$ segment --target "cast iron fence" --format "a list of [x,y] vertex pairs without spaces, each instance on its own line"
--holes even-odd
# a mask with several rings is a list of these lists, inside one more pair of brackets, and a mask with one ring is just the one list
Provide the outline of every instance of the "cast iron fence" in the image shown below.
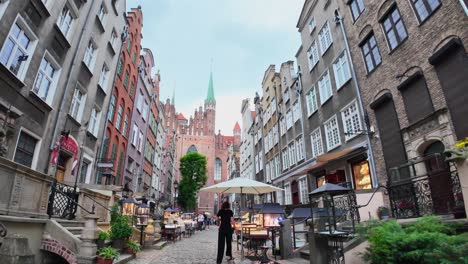
[[453,214],[457,219],[461,215],[466,215],[464,208],[463,196],[456,166],[453,162],[447,162],[441,154],[433,154],[425,157],[409,161],[405,164],[396,168],[390,169],[390,174],[388,187],[391,209],[394,217],[398,219],[403,218],[412,218],[427,215],[438,215]]
[[77,209],[79,207],[86,212],[90,214],[94,214],[94,204],[91,212],[78,204],[78,200],[79,194],[76,190],[76,188],[62,183],[58,183],[55,179],[51,186],[51,190],[49,196],[48,206],[47,211],[49,218],[55,217],[68,219],[70,220],[75,218]]

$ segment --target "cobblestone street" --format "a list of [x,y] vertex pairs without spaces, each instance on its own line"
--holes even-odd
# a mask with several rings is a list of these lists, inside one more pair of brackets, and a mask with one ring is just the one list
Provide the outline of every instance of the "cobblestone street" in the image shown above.
[[[138,253],[137,258],[129,262],[129,264],[154,264],[158,263],[171,264],[190,264],[194,263],[199,264],[211,264],[216,263],[217,238],[218,232],[217,227],[211,227],[210,230],[200,231],[188,238],[183,238],[181,240],[174,243],[170,242],[161,250],[153,249],[148,249]],[[246,259],[241,262],[240,251],[238,251],[234,242],[233,243],[233,252],[234,261],[227,261],[226,257],[224,258],[223,263],[240,264],[254,263]]]

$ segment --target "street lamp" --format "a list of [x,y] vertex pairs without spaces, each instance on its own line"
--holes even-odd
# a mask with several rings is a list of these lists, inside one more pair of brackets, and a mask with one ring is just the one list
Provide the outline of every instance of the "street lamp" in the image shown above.
[[150,216],[150,207],[146,204],[146,200],[145,198],[139,206],[138,206],[136,214],[137,221],[136,225],[140,228],[140,245],[143,246],[143,232],[144,228],[148,225],[148,221]]
[[135,214],[136,210],[136,206],[138,203],[138,201],[134,198],[132,196],[121,201],[121,203],[122,215],[127,216],[132,219],[132,225],[133,223],[133,217]]
[[174,210],[177,206],[177,202],[176,200],[177,198],[177,194],[178,186],[179,184],[177,180],[175,180],[173,184],[174,184]]

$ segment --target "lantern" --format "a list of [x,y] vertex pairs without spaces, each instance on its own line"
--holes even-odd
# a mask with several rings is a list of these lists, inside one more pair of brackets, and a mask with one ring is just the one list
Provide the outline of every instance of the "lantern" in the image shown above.
[[131,197],[129,198],[123,199],[121,203],[122,207],[122,215],[129,216],[130,218],[134,215],[135,215],[136,206],[138,203],[138,202],[135,198]]
[[150,207],[145,203],[143,202],[138,206],[136,214],[137,220],[137,226],[141,227],[140,228],[140,245],[143,246],[143,232],[144,228],[148,225],[148,222],[150,214]]

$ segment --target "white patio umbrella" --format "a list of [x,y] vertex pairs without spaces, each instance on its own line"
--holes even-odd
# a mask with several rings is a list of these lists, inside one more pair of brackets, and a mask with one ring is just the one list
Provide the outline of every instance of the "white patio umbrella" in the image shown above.
[[[282,191],[283,189],[267,184],[257,181],[246,178],[236,178],[200,189],[200,191],[205,191],[217,193],[241,193],[241,206],[242,204],[242,194],[262,194],[274,192],[278,191]],[[240,219],[241,229],[241,257],[244,258],[243,241],[242,218]]]

